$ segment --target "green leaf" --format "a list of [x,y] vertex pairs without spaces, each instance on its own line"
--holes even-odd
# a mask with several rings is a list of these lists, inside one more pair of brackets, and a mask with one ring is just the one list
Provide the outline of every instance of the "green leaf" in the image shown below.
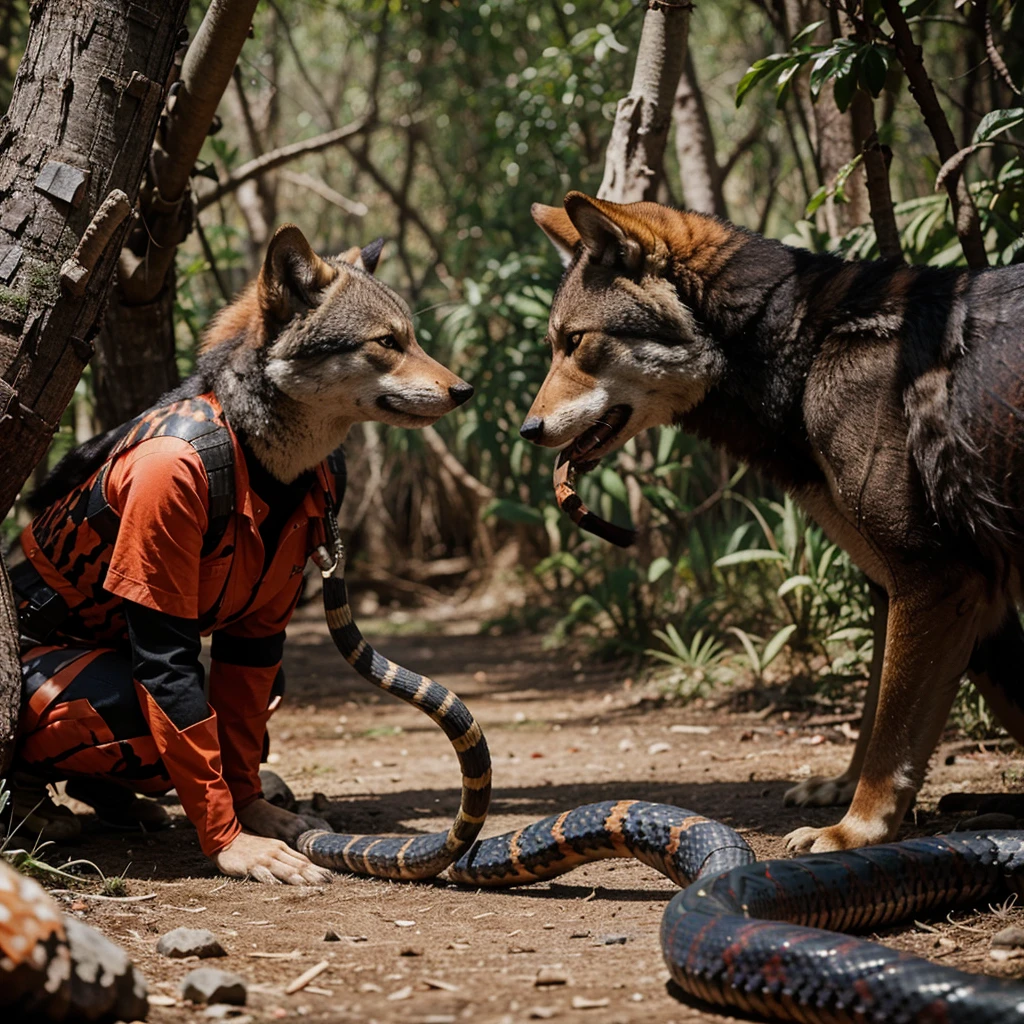
[[753,562],[767,562],[771,561],[786,562],[786,557],[782,553],[768,549],[747,549],[723,556],[717,559],[714,564],[718,568]]
[[987,141],[1004,132],[1024,122],[1024,107],[1000,109],[991,111],[983,117],[974,134],[972,142],[977,143]]
[[817,20],[803,27],[793,38],[790,45],[794,48],[799,46],[812,35],[820,27],[825,23],[824,20]]
[[492,501],[483,511],[483,517],[494,516],[500,520],[514,524],[543,525],[543,515],[539,510],[529,505],[508,499],[499,499]]
[[822,185],[817,189],[808,202],[805,212],[806,218],[811,218],[824,203],[828,197],[829,191],[826,185]]
[[654,583],[666,573],[672,569],[672,561],[666,557],[662,556],[654,560],[648,568],[647,579],[649,583]]
[[767,643],[762,653],[762,668],[767,668],[770,664],[781,651],[798,627],[794,624],[789,624],[778,631]]
[[810,576],[804,575],[795,575],[788,578],[777,590],[777,596],[781,598],[799,587],[808,586],[813,586],[814,581]]
[[735,102],[737,108],[741,105],[745,96],[755,84],[779,70],[780,66],[790,59],[791,54],[773,54],[754,62],[737,85]]
[[879,96],[885,85],[888,70],[887,63],[887,52],[878,47],[869,45],[865,49],[861,58],[859,78],[862,87],[875,97]]
[[608,466],[602,470],[600,477],[600,483],[603,490],[614,499],[628,505],[628,495],[625,483],[619,474]]
[[833,98],[840,112],[845,113],[851,102],[857,86],[859,58],[851,61],[846,71],[835,78],[833,89]]
[[743,646],[751,668],[757,676],[760,676],[762,669],[761,660],[751,637],[743,630],[737,627],[729,627],[727,631],[737,636]]

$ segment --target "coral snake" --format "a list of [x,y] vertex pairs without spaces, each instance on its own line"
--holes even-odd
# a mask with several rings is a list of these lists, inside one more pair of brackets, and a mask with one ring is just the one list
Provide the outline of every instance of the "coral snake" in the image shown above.
[[513,886],[553,878],[587,862],[614,857],[636,858],[685,888],[669,902],[661,923],[661,948],[673,980],[692,998],[774,1019],[826,1024],[869,1021],[878,1024],[1006,1024],[1024,1021],[1024,984],[965,973],[842,932],[871,930],[947,911],[1001,900],[1024,884],[1024,831],[935,836],[844,852],[759,862],[743,837],[727,825],[674,806],[628,800],[587,804],[498,837],[475,841],[486,816],[490,794],[490,758],[482,732],[463,703],[446,688],[381,656],[365,641],[354,622],[343,577],[336,573],[344,552],[329,517],[327,526],[336,551],[322,547],[316,557],[324,578],[323,596],[329,631],[342,654],[363,678],[425,712],[444,730],[457,752],[463,777],[462,798],[456,820],[447,833],[386,837],[311,831],[300,836],[297,847],[316,864],[353,873],[408,880],[431,878],[446,870],[453,881],[476,887]]

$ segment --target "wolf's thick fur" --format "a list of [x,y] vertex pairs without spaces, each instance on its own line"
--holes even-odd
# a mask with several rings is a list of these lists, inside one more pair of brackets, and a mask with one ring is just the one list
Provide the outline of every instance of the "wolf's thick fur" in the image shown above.
[[841,823],[824,829],[800,828],[789,837],[792,849],[826,851],[891,840],[924,777],[962,675],[967,672],[1016,738],[1024,742],[1024,638],[1016,611],[1024,560],[1024,266],[976,271],[855,262],[797,250],[708,217],[645,203],[620,206],[571,193],[563,209],[534,206],[534,217],[563,254],[568,268],[553,303],[548,335],[554,359],[522,431],[534,441],[557,448],[572,442],[619,404],[632,410],[623,428],[587,457],[603,455],[647,427],[672,423],[716,443],[786,488],[868,575],[877,592],[876,654],[860,737],[849,769],[836,779],[811,778],[788,792],[787,801],[808,805],[853,801]]
[[[263,466],[286,484],[317,464],[343,442],[352,423],[373,420],[405,427],[421,427],[432,423],[472,396],[473,388],[426,354],[418,345],[408,307],[390,288],[373,278],[383,241],[324,259],[315,254],[297,227],[285,224],[273,236],[260,275],[212,320],[194,374],[157,403],[161,405],[214,391],[233,429],[242,433]],[[122,425],[81,445],[65,457],[30,498],[31,508],[41,510],[88,478],[102,464],[130,425]]]

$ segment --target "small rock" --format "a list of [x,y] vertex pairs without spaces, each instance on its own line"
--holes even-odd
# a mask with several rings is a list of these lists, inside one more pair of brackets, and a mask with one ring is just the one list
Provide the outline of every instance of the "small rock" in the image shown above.
[[218,1020],[230,1019],[233,1024],[248,1024],[252,1019],[251,1015],[246,1014],[238,1006],[222,1003],[217,1003],[207,1007],[203,1012],[203,1017]]
[[402,957],[419,957],[423,955],[423,951],[414,947],[404,947],[399,954]]
[[574,996],[571,1004],[574,1009],[583,1010],[601,1008],[609,1006],[610,1002],[609,998],[591,999],[579,996]]
[[955,831],[993,830],[1008,829],[1017,829],[1018,819],[1012,815],[994,812],[979,815],[964,819],[956,825]]
[[291,811],[295,811],[297,807],[297,800],[290,788],[278,774],[268,769],[263,769],[258,772],[264,799],[276,806]]
[[191,971],[182,981],[180,991],[183,998],[194,1003],[224,1003],[234,1005],[245,1005],[247,997],[247,986],[245,980],[236,974],[209,967],[202,967]]
[[394,920],[394,924],[398,927],[404,928],[409,927],[415,926],[416,922],[411,920]]
[[992,936],[991,945],[998,948],[1020,948],[1024,947],[1024,927],[1017,925],[1011,925],[1001,930]]
[[657,742],[649,745],[648,750],[648,755],[654,755],[670,751],[671,749],[671,744],[664,742]]
[[386,998],[389,1001],[404,1001],[412,996],[413,990],[411,985],[407,985],[389,994]]
[[341,941],[341,937],[333,928],[328,928],[325,933],[322,941],[327,942],[334,942]]
[[623,945],[627,943],[628,939],[628,935],[618,934],[605,934],[597,936],[597,944],[606,945]]
[[547,1006],[536,1006],[531,1008],[528,1014],[528,1019],[550,1019],[556,1016],[557,1012],[556,1008]]
[[571,933],[570,938],[573,939],[588,938],[591,934],[589,930],[582,930]]
[[158,942],[156,948],[157,952],[170,958],[180,958],[195,956],[200,958],[221,957],[227,954],[213,933],[204,929],[193,929],[179,927],[163,935]]
[[562,968],[560,964],[556,965],[541,966],[538,970],[534,983],[536,987],[567,985],[568,981],[568,977]]

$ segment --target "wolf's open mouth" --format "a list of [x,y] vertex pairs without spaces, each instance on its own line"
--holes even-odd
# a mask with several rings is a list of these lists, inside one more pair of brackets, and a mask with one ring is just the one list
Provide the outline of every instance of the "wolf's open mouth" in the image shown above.
[[625,427],[632,414],[632,407],[627,404],[620,404],[612,407],[605,412],[595,425],[578,436],[567,448],[570,459],[575,463],[593,462],[610,449],[612,443]]

